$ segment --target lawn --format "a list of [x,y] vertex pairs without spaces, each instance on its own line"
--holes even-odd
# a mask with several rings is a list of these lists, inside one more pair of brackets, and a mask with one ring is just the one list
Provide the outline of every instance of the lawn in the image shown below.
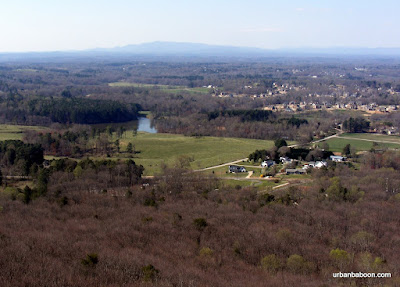
[[173,164],[179,156],[183,155],[192,156],[194,160],[191,164],[193,169],[197,169],[221,164],[240,159],[245,158],[257,149],[267,149],[273,147],[273,141],[259,140],[236,138],[202,137],[190,137],[181,135],[165,134],[153,134],[140,132],[135,136],[128,132],[120,141],[122,150],[125,151],[128,142],[132,142],[139,153],[135,154],[134,160],[145,167],[145,174],[149,175],[160,172],[160,167],[163,161],[167,164]]

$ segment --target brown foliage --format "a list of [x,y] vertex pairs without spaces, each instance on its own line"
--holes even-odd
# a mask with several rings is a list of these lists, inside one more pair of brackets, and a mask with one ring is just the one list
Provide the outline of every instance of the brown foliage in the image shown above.
[[[0,199],[0,248],[0,286],[147,286],[151,283],[155,286],[323,286],[337,286],[340,282],[332,278],[332,272],[366,271],[359,268],[377,257],[381,258],[377,271],[392,272],[393,277],[398,276],[400,246],[398,219],[400,215],[399,202],[393,193],[388,194],[379,182],[379,177],[397,178],[397,174],[385,170],[367,171],[354,171],[338,168],[318,173],[319,181],[312,187],[305,191],[293,189],[288,192],[274,193],[276,199],[287,194],[296,199],[296,203],[281,204],[275,201],[262,205],[256,192],[251,187],[238,190],[226,188],[214,189],[208,180],[194,174],[175,171],[176,179],[161,177],[156,183],[144,189],[137,187],[131,188],[128,196],[124,196],[127,188],[115,189],[122,192],[90,193],[83,184],[83,178],[74,181],[68,186],[69,175],[61,173],[52,176],[47,197],[39,198],[28,205],[4,198]],[[329,186],[331,175],[341,176],[344,189],[357,184],[365,193],[364,197],[355,202],[331,200],[322,195],[319,188]],[[337,270],[337,262],[332,259],[331,251],[338,248],[346,251],[349,255],[345,270]],[[94,174],[84,174],[88,182],[102,186]],[[373,284],[392,282],[378,279]],[[273,258],[273,262],[269,261],[267,269],[265,258]],[[180,187],[179,193],[174,191],[174,187]]]

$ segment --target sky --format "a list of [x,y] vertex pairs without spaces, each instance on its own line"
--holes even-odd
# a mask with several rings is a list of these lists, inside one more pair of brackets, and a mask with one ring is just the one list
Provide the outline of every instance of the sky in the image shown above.
[[158,41],[187,42],[272,49],[287,48],[364,47],[368,48],[385,47],[400,47],[400,22],[398,15],[400,8],[400,1],[392,0],[239,0],[107,0],[0,0],[0,52],[52,51],[79,50],[99,48],[107,48]]

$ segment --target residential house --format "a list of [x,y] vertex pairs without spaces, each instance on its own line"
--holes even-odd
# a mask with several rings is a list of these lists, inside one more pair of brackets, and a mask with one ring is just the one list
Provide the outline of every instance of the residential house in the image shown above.
[[335,162],[342,162],[346,160],[346,158],[342,156],[338,156],[332,155],[330,156],[330,160],[331,160]]
[[318,161],[316,162],[314,167],[319,169],[320,168],[326,167],[327,166],[327,162],[323,161]]
[[246,172],[246,169],[243,167],[234,165],[230,165],[229,168],[229,172],[232,173],[241,173]]
[[283,164],[287,163],[291,163],[293,160],[287,157],[280,157],[280,159],[279,159]]
[[306,170],[302,169],[286,169],[286,175],[295,174],[306,174]]
[[276,163],[272,160],[266,160],[268,161],[264,161],[261,163],[261,167],[265,168],[266,167],[268,168],[274,165]]

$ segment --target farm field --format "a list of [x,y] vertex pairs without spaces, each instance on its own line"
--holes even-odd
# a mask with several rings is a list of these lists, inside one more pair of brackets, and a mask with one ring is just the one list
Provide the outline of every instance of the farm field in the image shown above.
[[400,144],[400,137],[398,136],[394,136],[378,134],[366,133],[343,133],[345,134],[341,134],[339,137],[347,138],[351,137],[351,138],[368,140],[377,141],[377,142],[381,141],[387,143],[385,142],[390,142]]
[[[329,150],[330,150],[334,152],[341,152],[346,145],[348,144],[357,151],[367,151],[371,149],[374,145],[374,141],[367,141],[363,139],[351,138],[353,139],[346,138],[336,137],[328,140],[326,142],[329,146]],[[375,148],[387,148],[396,149],[400,148],[400,142],[398,143],[382,143],[376,142],[376,144]]]
[[36,126],[32,126],[12,125],[0,125],[0,141],[9,140],[22,140],[24,133],[24,131],[29,130],[42,130],[46,128],[44,127]]
[[152,175],[161,171],[160,168],[163,162],[167,164],[173,164],[179,156],[186,155],[192,157],[194,161],[190,164],[193,169],[198,169],[221,164],[247,157],[251,153],[258,149],[267,149],[273,146],[273,141],[247,139],[239,138],[200,137],[189,137],[181,135],[167,134],[153,134],[140,132],[135,136],[131,133],[127,133],[127,136],[120,139],[122,149],[124,151],[129,141],[133,143],[137,152],[134,157],[135,163],[142,164],[145,168],[145,175]]

